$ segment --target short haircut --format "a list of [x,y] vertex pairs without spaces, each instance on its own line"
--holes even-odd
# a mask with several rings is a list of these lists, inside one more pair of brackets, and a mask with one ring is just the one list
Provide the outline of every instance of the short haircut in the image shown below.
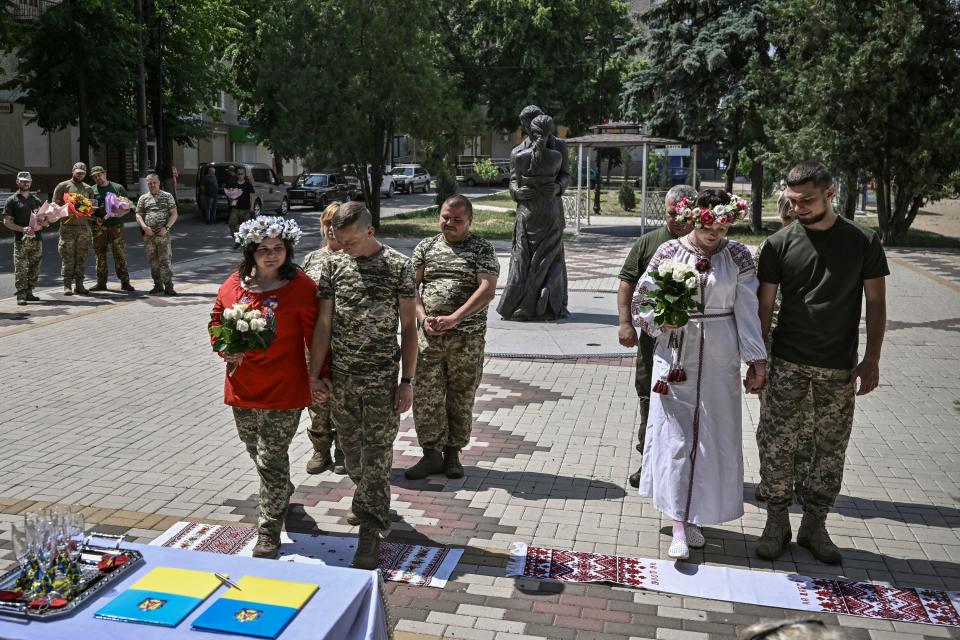
[[334,216],[341,206],[341,202],[335,202],[328,205],[323,211],[320,218],[321,225],[331,224]]
[[351,226],[358,225],[366,227],[372,225],[372,215],[363,203],[358,201],[352,201],[341,205],[333,215],[331,221],[332,226],[336,229],[343,229]]
[[814,160],[807,160],[796,165],[788,172],[786,179],[786,183],[791,187],[795,187],[808,183],[812,183],[819,189],[825,189],[829,187],[834,183],[832,177],[826,166],[821,163]]
[[696,199],[698,194],[696,189],[692,186],[684,184],[678,184],[670,188],[666,193],[665,200],[671,200],[675,203],[684,198],[687,198],[692,201]]
[[466,210],[469,216],[473,218],[473,209],[471,201],[468,198],[461,194],[454,194],[446,199],[441,206],[441,210],[445,207],[451,209],[458,209],[462,208]]
[[696,201],[696,206],[701,207],[712,208],[718,205],[726,205],[731,201],[730,194],[721,189],[709,188],[701,191],[697,196]]

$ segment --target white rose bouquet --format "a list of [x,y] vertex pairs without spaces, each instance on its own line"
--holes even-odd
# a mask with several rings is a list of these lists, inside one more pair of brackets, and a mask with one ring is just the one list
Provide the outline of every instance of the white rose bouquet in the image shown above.
[[[235,304],[231,307],[223,310],[221,314],[221,325],[209,327],[209,332],[213,340],[213,351],[229,355],[242,355],[248,352],[265,349],[272,343],[276,336],[275,323],[267,320],[259,309],[250,309],[248,304]],[[229,369],[231,375],[241,363],[237,364]]]
[[654,291],[644,290],[635,304],[639,308],[654,309],[654,323],[659,327],[670,326],[670,332],[668,345],[672,353],[672,363],[667,375],[656,382],[652,391],[663,394],[668,392],[668,382],[682,382],[686,380],[686,375],[682,367],[682,358],[684,333],[683,328],[688,322],[691,310],[703,313],[704,306],[694,298],[699,291],[699,280],[696,271],[688,265],[665,258],[650,275],[659,287]]

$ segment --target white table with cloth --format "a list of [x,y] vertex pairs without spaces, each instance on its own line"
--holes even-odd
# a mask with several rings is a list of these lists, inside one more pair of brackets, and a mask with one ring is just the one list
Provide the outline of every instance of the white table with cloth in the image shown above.
[[193,630],[190,624],[227,590],[226,586],[220,587],[175,628],[97,619],[93,614],[155,567],[166,567],[201,570],[226,574],[235,582],[245,575],[316,584],[320,587],[280,636],[280,640],[379,640],[389,638],[387,615],[377,572],[200,552],[135,544],[123,544],[124,548],[136,549],[143,554],[143,561],[135,570],[70,615],[51,621],[23,620],[0,615],[0,638],[7,640],[62,640],[95,638],[99,640],[159,640],[176,638],[223,640],[227,635]]

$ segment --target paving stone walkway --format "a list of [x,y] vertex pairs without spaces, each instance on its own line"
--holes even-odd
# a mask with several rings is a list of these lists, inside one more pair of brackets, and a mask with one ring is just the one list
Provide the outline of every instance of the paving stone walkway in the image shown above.
[[[543,546],[665,559],[670,525],[625,482],[639,460],[634,448],[638,407],[633,386],[633,355],[616,344],[615,278],[631,239],[582,236],[566,245],[572,298],[583,302],[569,321],[528,328],[521,341],[507,323],[492,322],[484,378],[477,398],[474,436],[464,452],[466,478],[406,481],[401,473],[419,454],[411,417],[404,417],[396,446],[393,478],[394,538],[466,549],[462,560],[445,590],[387,584],[395,636],[401,640],[428,640],[439,637],[504,640],[545,639],[624,639],[699,640],[734,637],[738,629],[759,620],[810,616],[780,609],[657,594],[596,584],[561,584],[505,577],[508,545],[516,539]],[[176,267],[181,296],[174,299],[106,295],[81,301],[45,294],[46,304],[24,308],[0,299],[0,367],[7,382],[0,422],[0,569],[12,564],[8,527],[25,511],[55,501],[78,504],[98,530],[148,542],[178,520],[254,525],[258,481],[222,401],[222,364],[209,350],[204,327],[219,283],[227,276],[233,256],[216,255]],[[745,516],[734,523],[705,529],[708,546],[691,557],[693,563],[889,582],[902,586],[960,589],[960,315],[960,253],[890,250],[889,318],[880,389],[859,401],[842,494],[828,524],[845,555],[842,566],[823,566],[796,545],[777,563],[760,561],[752,551],[764,517],[753,496],[759,470],[754,432],[759,404],[755,398],[744,399]],[[288,530],[356,533],[344,520],[353,486],[345,476],[305,474],[311,444],[301,432],[290,449],[296,489],[287,525]],[[826,623],[843,627],[851,639],[960,638],[957,630],[820,614]],[[586,348],[583,331],[594,334],[598,347]]]

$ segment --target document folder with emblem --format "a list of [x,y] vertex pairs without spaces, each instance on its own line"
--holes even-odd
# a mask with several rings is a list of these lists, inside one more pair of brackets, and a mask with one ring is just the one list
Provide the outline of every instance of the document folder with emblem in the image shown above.
[[95,616],[103,619],[175,627],[181,622],[200,604],[223,583],[213,572],[173,568],[158,567],[151,571],[97,612]]
[[278,637],[318,589],[318,585],[257,577],[246,576],[237,581],[237,587],[228,591],[216,601],[193,622],[192,628],[198,630],[226,633],[271,639]]

